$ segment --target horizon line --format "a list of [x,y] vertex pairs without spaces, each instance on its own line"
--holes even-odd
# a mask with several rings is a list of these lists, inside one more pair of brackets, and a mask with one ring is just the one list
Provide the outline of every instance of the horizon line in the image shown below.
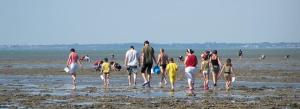
[[[261,43],[276,44],[282,43],[289,44],[300,44],[300,42],[244,42],[246,43],[240,42],[207,42],[199,43],[201,42],[197,43],[193,42],[191,43],[181,42],[183,43],[178,42],[170,43],[152,43],[150,42],[151,45],[164,45],[181,44],[263,44]],[[83,43],[74,43],[58,44],[0,44],[0,46],[45,46],[62,45],[114,45],[118,44],[116,45],[129,44],[144,44],[141,42],[128,42],[124,43],[93,43],[89,44]]]

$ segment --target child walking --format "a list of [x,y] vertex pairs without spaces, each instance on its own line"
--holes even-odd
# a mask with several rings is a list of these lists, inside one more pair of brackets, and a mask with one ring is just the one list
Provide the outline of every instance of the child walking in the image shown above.
[[225,66],[224,64],[221,70],[221,72],[218,77],[220,77],[220,76],[223,72],[224,70],[224,77],[226,86],[225,87],[227,90],[230,89],[232,82],[232,75],[234,75],[233,67],[231,61],[231,60],[229,57],[226,61],[226,62]]
[[203,79],[203,82],[204,90],[208,90],[209,88],[208,84],[209,76],[209,62],[208,55],[204,53],[205,54],[201,55],[202,60],[200,69],[200,73],[202,73],[204,81]]
[[104,80],[104,86],[108,86],[109,84],[109,75],[111,67],[110,69],[110,63],[108,63],[108,58],[104,58],[104,63],[102,65],[102,70],[101,68],[104,77],[103,82]]
[[166,69],[168,73],[169,78],[171,86],[171,90],[173,93],[174,89],[174,85],[176,80],[176,76],[178,69],[178,67],[176,63],[175,63],[173,58],[170,58],[169,63],[166,68]]

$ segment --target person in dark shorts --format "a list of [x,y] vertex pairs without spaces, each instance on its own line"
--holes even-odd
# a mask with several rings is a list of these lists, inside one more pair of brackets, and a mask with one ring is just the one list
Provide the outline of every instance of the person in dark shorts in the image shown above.
[[160,49],[160,54],[158,56],[157,63],[159,64],[161,71],[160,69],[161,73],[161,80],[159,84],[161,88],[162,87],[163,87],[162,83],[164,82],[165,86],[167,84],[166,75],[167,77],[166,71],[166,67],[169,62],[168,59],[168,55],[165,53],[163,48]]
[[141,70],[142,75],[144,80],[144,82],[143,86],[149,85],[147,86],[150,87],[151,75],[151,69],[153,64],[153,60],[154,61],[156,65],[157,63],[155,59],[154,50],[150,45],[149,41],[145,41],[144,43],[144,47],[143,47],[141,56],[142,60],[141,58],[143,64]]
[[220,69],[220,67],[221,63],[217,53],[217,50],[213,50],[210,60],[211,68],[213,79],[214,86],[217,86],[217,80],[218,78],[217,77],[219,73]]

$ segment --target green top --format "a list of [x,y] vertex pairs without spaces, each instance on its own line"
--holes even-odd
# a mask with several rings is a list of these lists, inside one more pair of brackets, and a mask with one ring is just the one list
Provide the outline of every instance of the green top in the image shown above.
[[224,67],[224,71],[225,73],[229,73],[230,75],[231,71],[231,66],[229,66],[225,65]]
[[206,61],[202,61],[201,70],[204,71],[208,71],[209,69],[209,61],[207,59]]
[[144,53],[143,62],[145,64],[153,64],[154,50],[151,46],[148,45],[144,46],[144,48],[142,50],[143,55]]

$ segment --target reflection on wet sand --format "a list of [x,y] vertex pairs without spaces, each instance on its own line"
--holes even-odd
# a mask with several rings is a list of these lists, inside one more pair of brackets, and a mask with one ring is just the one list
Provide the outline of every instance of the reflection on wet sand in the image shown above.
[[[158,84],[153,84],[151,88],[139,86],[135,88],[128,87],[127,83],[123,83],[122,80],[126,81],[126,76],[112,76],[110,87],[103,87],[100,80],[98,78],[91,76],[81,76],[78,80],[77,84],[75,85],[70,84],[69,76],[33,76],[11,75],[0,75],[0,94],[9,94],[8,90],[15,93],[13,94],[21,94],[25,100],[30,100],[32,99],[25,96],[46,97],[52,97],[48,100],[41,103],[48,103],[48,105],[59,104],[64,100],[71,104],[78,103],[82,106],[87,106],[96,105],[99,100],[97,99],[101,99],[108,104],[112,104],[109,99],[126,98],[123,104],[131,103],[129,102],[125,103],[127,98],[128,100],[153,99],[154,104],[161,102],[174,102],[178,100],[196,106],[198,99],[203,103],[210,103],[215,100],[223,100],[231,102],[249,103],[251,104],[268,100],[269,98],[284,99],[283,101],[294,101],[300,100],[300,84],[298,83],[265,82],[256,82],[238,81],[233,85],[233,89],[229,90],[225,90],[223,81],[216,87],[205,91],[200,85],[202,81],[196,81],[195,85],[196,85],[195,89],[196,96],[187,96],[184,90],[186,86],[186,80],[179,81],[178,80],[174,91],[170,91],[170,87],[160,88]],[[21,103],[17,106],[23,106]],[[285,99],[280,97],[285,96]],[[163,98],[163,101],[159,100]]]

